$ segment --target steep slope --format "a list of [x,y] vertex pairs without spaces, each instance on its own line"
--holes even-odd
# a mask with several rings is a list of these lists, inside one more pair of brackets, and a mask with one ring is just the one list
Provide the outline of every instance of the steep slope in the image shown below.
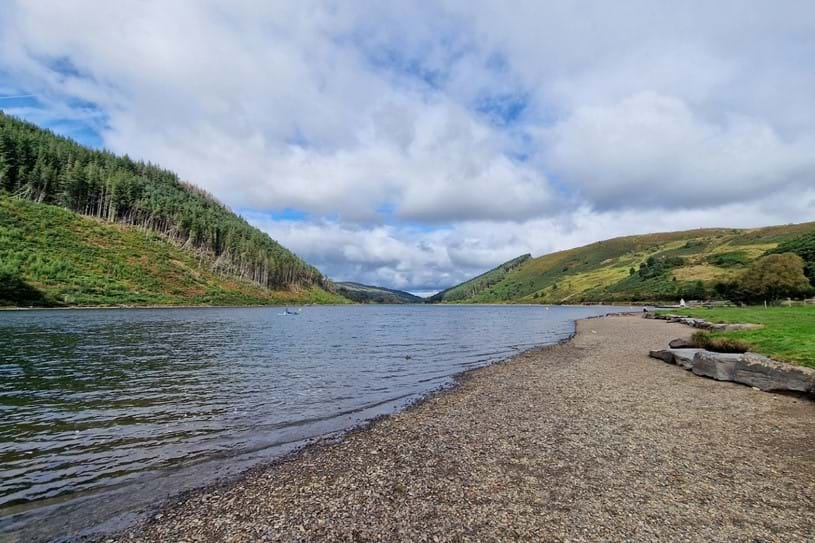
[[451,292],[459,292],[480,278],[469,281],[430,298],[434,301],[470,303],[562,303],[632,301],[665,301],[700,297],[711,292],[717,283],[730,280],[751,264],[755,259],[774,249],[781,243],[815,231],[815,223],[752,229],[707,229],[616,238],[527,260],[484,288],[462,297],[438,296]]
[[191,184],[180,181],[174,173],[104,151],[91,150],[69,140],[0,112],[0,194],[43,204],[50,204],[110,223],[133,226],[159,235],[196,259],[215,276],[253,283],[259,288],[279,293],[287,291],[295,298],[305,291],[325,290],[328,298],[333,299],[333,285],[314,268],[249,224],[211,196]]
[[183,249],[165,237],[148,230],[86,217],[59,207],[0,196],[0,305],[149,305],[208,304],[343,303],[348,301],[315,285],[294,289],[271,290],[248,280],[213,271],[211,261],[206,255]]
[[351,300],[361,303],[401,304],[410,303],[424,303],[424,299],[407,292],[403,291],[373,286],[352,282],[336,282],[337,293]]
[[519,268],[533,257],[529,254],[525,254],[504,263],[488,271],[465,282],[437,293],[427,298],[427,301],[431,303],[446,302],[459,302],[466,301],[479,295],[501,281],[511,272]]

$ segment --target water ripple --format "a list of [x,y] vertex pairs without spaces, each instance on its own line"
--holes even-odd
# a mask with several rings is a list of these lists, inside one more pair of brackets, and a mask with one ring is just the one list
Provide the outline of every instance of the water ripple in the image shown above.
[[562,340],[571,333],[574,319],[605,312],[606,308],[474,307],[424,306],[307,307],[298,318],[279,318],[279,308],[230,308],[139,310],[76,310],[0,313],[0,529],[4,507],[103,490],[138,476],[220,458],[231,458],[338,429],[375,414],[377,407],[406,401],[447,382],[456,372],[499,360],[531,346]]

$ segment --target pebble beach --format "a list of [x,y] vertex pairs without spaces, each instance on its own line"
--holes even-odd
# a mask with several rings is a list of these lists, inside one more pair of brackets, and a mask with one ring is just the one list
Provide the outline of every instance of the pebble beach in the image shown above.
[[225,485],[203,489],[165,506],[146,522],[102,541],[135,542],[363,541],[815,541],[815,402],[803,398],[764,393],[741,385],[704,379],[648,357],[649,350],[662,348],[673,338],[690,336],[691,328],[632,316],[619,316],[578,321],[576,337],[564,344],[527,351],[506,362],[464,374],[454,389],[435,394],[408,410],[377,421],[334,442],[319,443]]

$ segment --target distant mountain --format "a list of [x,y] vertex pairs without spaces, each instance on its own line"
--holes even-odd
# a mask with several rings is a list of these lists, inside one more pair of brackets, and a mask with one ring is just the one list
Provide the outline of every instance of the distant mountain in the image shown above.
[[524,254],[500,265],[484,273],[456,286],[449,288],[427,298],[427,301],[431,303],[446,302],[463,302],[479,295],[504,279],[509,273],[523,265],[532,258],[530,254]]
[[524,255],[475,278],[430,297],[428,301],[467,303],[556,303],[652,301],[673,301],[681,298],[694,299],[714,295],[717,284],[731,280],[758,258],[780,247],[809,247],[805,242],[815,231],[815,223],[748,229],[707,229],[620,237],[535,258]]
[[404,291],[390,289],[382,287],[371,286],[353,282],[336,282],[337,293],[351,300],[361,303],[401,304],[410,303],[424,303],[424,299]]
[[[0,112],[0,224],[0,273],[7,281],[41,291],[51,303],[193,303],[236,303],[240,300],[267,303],[272,300],[340,302],[344,299],[333,293],[334,287],[322,274],[199,188],[178,179],[174,173],[149,164],[89,148]],[[135,265],[153,269],[140,282],[131,277]],[[101,240],[96,247],[106,247],[108,252],[99,254],[85,238],[92,232]],[[209,287],[187,291],[177,284],[197,283],[199,277]],[[207,295],[211,288],[219,292],[233,292],[236,296]],[[182,261],[188,269],[180,273],[171,264]],[[51,229],[40,232],[32,230],[33,225]],[[172,256],[173,262],[153,260]],[[15,299],[6,299],[4,303],[16,303]]]

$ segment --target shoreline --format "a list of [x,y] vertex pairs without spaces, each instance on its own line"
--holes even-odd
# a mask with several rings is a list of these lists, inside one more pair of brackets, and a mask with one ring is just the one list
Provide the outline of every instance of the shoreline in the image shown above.
[[[395,414],[410,411],[436,396],[450,392],[457,388],[469,374],[490,366],[509,363],[519,355],[537,350],[550,348],[570,341],[576,332],[576,323],[572,320],[569,335],[552,343],[544,343],[530,346],[524,350],[506,354],[505,358],[492,361],[489,365],[462,369],[448,376],[449,382],[437,386],[414,398],[407,400],[396,400],[381,410],[371,418],[354,423],[343,429],[333,430],[321,436],[308,437],[296,442],[287,442],[273,448],[283,451],[248,467],[233,468],[190,487],[180,489],[169,494],[163,493],[155,483],[162,476],[135,481],[137,492],[141,492],[141,487],[153,487],[158,496],[147,506],[141,495],[130,508],[113,505],[114,514],[104,513],[98,517],[98,521],[86,522],[74,518],[77,512],[88,507],[94,508],[100,505],[106,509],[103,501],[105,496],[120,494],[124,487],[112,487],[97,494],[92,492],[75,503],[63,500],[63,496],[58,496],[42,504],[20,504],[9,507],[6,513],[8,537],[21,537],[25,540],[50,541],[49,537],[62,536],[54,531],[50,522],[40,527],[25,519],[8,522],[19,514],[34,513],[34,519],[47,519],[49,514],[55,514],[58,519],[62,509],[67,509],[69,514],[65,521],[65,525],[74,527],[64,541],[107,540],[107,536],[141,525],[152,516],[181,499],[202,492],[211,491],[239,483],[246,477],[292,459],[307,449],[333,444],[349,435],[361,432]],[[192,480],[195,476],[185,472],[179,478],[185,481]],[[165,474],[172,479],[178,479],[176,471]],[[233,458],[237,465],[244,463],[241,456]],[[628,306],[618,308],[628,310]],[[0,541],[5,541],[1,533]]]
[[[694,462],[677,462],[682,487],[698,500],[681,500],[686,509],[675,507],[676,495],[665,501],[665,481],[652,480],[676,459],[661,456],[649,469],[621,470],[603,461],[598,472],[598,453],[615,443],[620,447],[640,449],[641,455],[608,451],[619,463],[647,462],[649,451],[667,449],[673,454],[695,456],[720,476],[731,456],[709,454],[736,441],[755,442],[757,435],[769,433],[759,424],[748,434],[733,431],[734,418],[718,417],[715,423],[728,430],[721,444],[696,427],[712,422],[671,408],[667,412],[642,403],[642,396],[688,407],[685,394],[742,406],[780,427],[790,423],[775,411],[794,412],[792,430],[810,438],[815,430],[815,404],[775,395],[757,396],[754,390],[712,381],[690,382],[682,370],[648,360],[646,350],[635,361],[625,360],[629,373],[612,366],[605,385],[590,393],[567,386],[570,381],[596,386],[584,370],[593,370],[592,357],[611,353],[602,343],[613,342],[619,349],[631,344],[622,334],[649,343],[688,333],[684,326],[659,323],[659,330],[632,316],[577,321],[574,336],[558,344],[535,347],[503,361],[456,374],[453,384],[431,393],[397,413],[382,416],[335,436],[319,439],[269,463],[248,470],[235,479],[188,492],[159,507],[149,520],[100,539],[107,541],[156,541],[188,538],[196,541],[322,539],[431,539],[434,534],[441,539],[578,539],[682,537],[692,540],[725,540],[782,535],[785,541],[805,540],[815,534],[815,504],[805,490],[815,488],[815,452],[790,444],[780,445],[769,427],[771,450],[795,466],[773,463],[768,471],[747,461],[743,485],[768,481],[784,507],[772,507],[751,522],[753,494],[733,494],[731,484],[718,485],[694,469]],[[694,517],[696,525],[671,521],[685,518],[689,510],[709,509],[709,501],[719,501],[724,519]],[[677,441],[661,427],[638,437],[653,416],[667,424],[683,421],[676,431],[690,434]],[[637,390],[629,387],[632,374],[646,376],[662,386],[665,379],[677,388]],[[520,396],[538,400],[498,416],[490,410],[506,410],[505,403],[517,403]],[[661,521],[642,512],[645,503],[657,502]],[[610,403],[633,404],[621,412],[605,413]],[[577,492],[579,499],[566,500],[569,513],[564,515],[563,495]],[[525,373],[534,373],[534,382],[545,390],[530,387]],[[487,526],[477,518],[503,519]],[[597,492],[612,500],[596,502]],[[693,448],[693,440],[704,442],[705,447]],[[798,474],[793,482],[782,471]],[[598,405],[596,395],[609,397]],[[595,486],[597,476],[607,484]],[[790,485],[800,492],[789,495]]]

